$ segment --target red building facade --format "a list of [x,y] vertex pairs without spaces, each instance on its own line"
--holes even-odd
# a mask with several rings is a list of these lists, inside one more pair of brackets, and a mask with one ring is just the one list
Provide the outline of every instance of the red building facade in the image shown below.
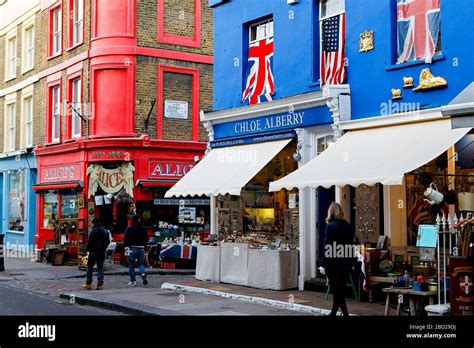
[[182,4],[167,0],[43,0],[39,21],[45,32],[44,70],[39,74],[42,91],[45,135],[43,143],[35,148],[38,166],[38,183],[34,188],[37,193],[37,233],[35,242],[41,249],[45,242],[57,238],[53,233],[55,224],[61,219],[81,219],[87,228],[94,217],[98,217],[120,237],[133,213],[141,214],[150,230],[158,215],[162,216],[168,214],[153,204],[154,200],[162,198],[165,191],[193,167],[197,159],[202,157],[206,148],[207,134],[199,122],[199,109],[212,109],[212,16],[209,8],[199,0],[187,1]]

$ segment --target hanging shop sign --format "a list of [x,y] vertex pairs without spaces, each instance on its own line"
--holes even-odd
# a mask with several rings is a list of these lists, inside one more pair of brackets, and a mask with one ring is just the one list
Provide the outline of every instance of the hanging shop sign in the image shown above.
[[194,163],[186,162],[180,162],[158,161],[149,161],[149,179],[175,179],[179,180],[186,174],[194,167]]
[[255,134],[268,132],[275,133],[273,132],[324,124],[332,122],[331,114],[329,108],[325,107],[313,107],[315,108],[304,109],[295,111],[241,120],[217,124],[214,125],[214,139],[232,138]]
[[42,167],[40,170],[40,182],[42,183],[59,182],[68,181],[81,180],[81,173],[80,168],[81,168],[79,164],[72,164],[68,165],[49,167]]
[[130,163],[124,163],[120,166],[113,169],[107,169],[98,164],[91,164],[87,170],[87,174],[89,177],[89,183],[88,198],[94,196],[99,186],[106,192],[113,194],[119,192],[123,187],[127,193],[133,198],[134,180],[134,166]]

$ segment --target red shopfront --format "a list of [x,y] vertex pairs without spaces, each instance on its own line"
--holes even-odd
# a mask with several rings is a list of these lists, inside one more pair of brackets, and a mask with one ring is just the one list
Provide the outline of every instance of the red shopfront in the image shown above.
[[[38,147],[35,151],[37,156],[39,177],[38,182],[34,187],[37,193],[37,234],[34,242],[42,249],[47,241],[55,240],[54,225],[61,219],[81,219],[86,222],[88,230],[94,217],[100,218],[104,226],[111,229],[115,240],[121,240],[125,229],[129,223],[132,215],[136,213],[140,215],[151,236],[158,212],[174,214],[176,209],[163,210],[154,204],[171,187],[195,165],[195,156],[202,157],[207,144],[195,143],[184,144],[170,141],[150,141],[145,135],[140,138],[89,140],[80,139],[73,143],[47,147]],[[170,216],[169,221],[175,221],[178,217]]]

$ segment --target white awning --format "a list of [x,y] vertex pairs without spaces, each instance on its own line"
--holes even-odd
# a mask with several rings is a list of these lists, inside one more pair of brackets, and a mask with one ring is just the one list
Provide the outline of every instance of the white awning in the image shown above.
[[164,197],[183,196],[206,195],[222,195],[227,194],[236,195],[240,195],[241,189],[271,160],[292,140],[286,138],[285,140],[275,141],[246,145],[218,148],[212,150],[188,173],[169,190]]
[[442,120],[399,125],[380,128],[374,128],[348,132],[326,150],[303,166],[285,177],[270,184],[269,191],[278,191],[284,188],[288,189],[309,187],[313,188],[351,185],[355,187],[365,184],[370,186],[379,183],[386,185],[401,185],[405,174],[425,164],[440,155],[469,132],[470,128],[451,129],[451,123],[449,119]]

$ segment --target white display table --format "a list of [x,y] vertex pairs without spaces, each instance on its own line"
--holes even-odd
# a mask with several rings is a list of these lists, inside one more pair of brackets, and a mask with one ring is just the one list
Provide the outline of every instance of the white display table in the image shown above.
[[204,246],[199,246],[198,251],[196,271],[196,279],[203,280],[208,280],[265,289],[280,290],[292,289],[297,287],[298,269],[298,250],[272,250],[250,249],[246,243],[224,243],[220,247]]
[[209,246],[203,245],[198,245],[197,250],[196,273],[196,279],[201,280],[217,282],[220,282],[220,262],[221,252],[220,247]]

